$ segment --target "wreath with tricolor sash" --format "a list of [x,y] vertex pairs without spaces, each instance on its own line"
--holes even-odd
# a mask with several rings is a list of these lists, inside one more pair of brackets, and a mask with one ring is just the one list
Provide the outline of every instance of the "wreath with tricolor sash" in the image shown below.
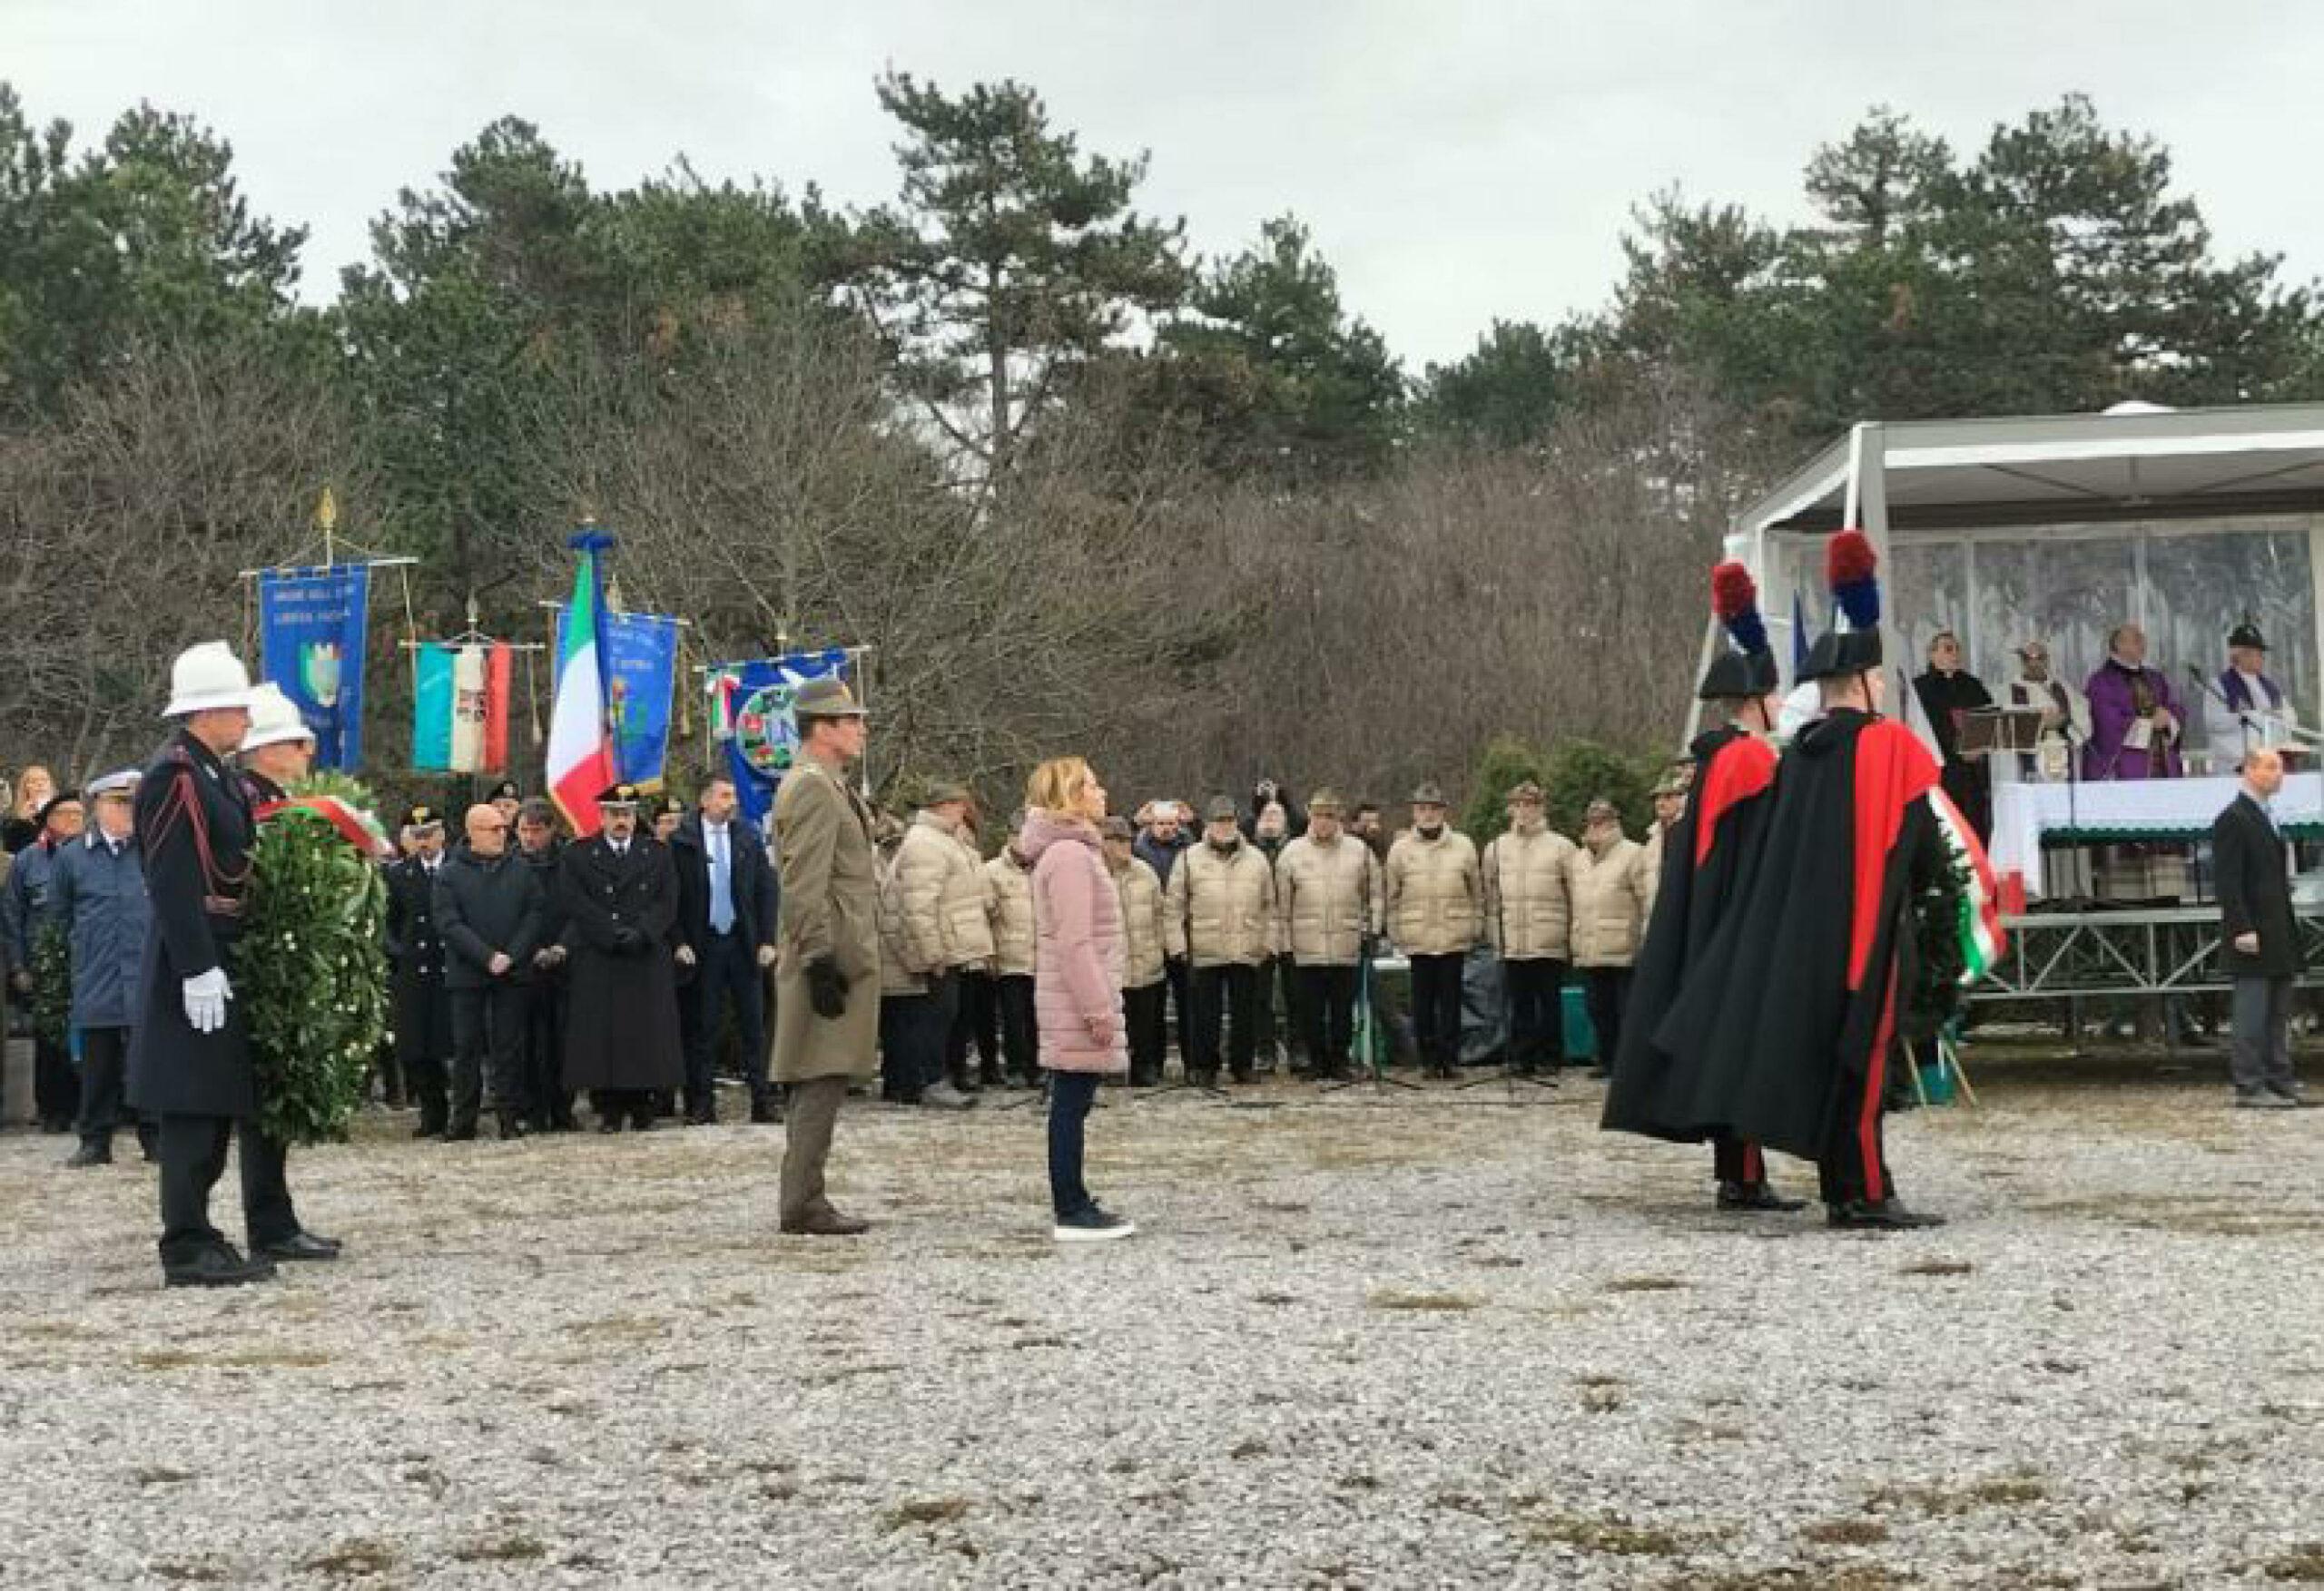
[[241,933],[234,942],[232,983],[249,1029],[262,1125],[280,1142],[302,1144],[342,1140],[363,1097],[367,1071],[388,1030],[387,968],[382,945],[387,891],[379,862],[392,854],[366,788],[343,775],[325,773],[303,781],[290,799],[261,806]]

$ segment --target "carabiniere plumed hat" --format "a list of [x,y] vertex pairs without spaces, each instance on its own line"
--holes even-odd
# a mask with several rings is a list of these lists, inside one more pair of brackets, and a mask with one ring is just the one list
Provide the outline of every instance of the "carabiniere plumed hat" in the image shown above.
[[1881,598],[1876,575],[1877,556],[1862,530],[1846,528],[1831,537],[1827,549],[1827,579],[1841,624],[1817,638],[1800,674],[1803,682],[1840,678],[1878,671],[1883,663],[1880,631]]
[[1777,668],[1758,604],[1758,588],[1747,566],[1735,560],[1718,564],[1712,572],[1711,589],[1713,612],[1725,630],[1728,644],[1712,660],[1698,688],[1699,701],[1745,699],[1768,695],[1781,688]]

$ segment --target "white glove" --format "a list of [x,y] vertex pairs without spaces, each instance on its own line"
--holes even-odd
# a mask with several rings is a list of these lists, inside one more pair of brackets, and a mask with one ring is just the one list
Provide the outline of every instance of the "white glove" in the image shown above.
[[183,1004],[189,1022],[197,1034],[207,1034],[221,1030],[227,1023],[227,1003],[232,997],[223,967],[214,967],[202,975],[182,980]]

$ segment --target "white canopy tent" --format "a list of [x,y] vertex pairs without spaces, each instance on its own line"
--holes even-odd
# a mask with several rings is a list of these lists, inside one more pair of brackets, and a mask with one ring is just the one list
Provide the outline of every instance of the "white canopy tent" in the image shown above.
[[[2102,661],[2107,631],[2134,622],[2150,633],[2149,663],[2166,670],[2184,696],[2189,665],[2213,675],[2224,665],[2224,633],[2248,612],[2270,640],[2270,668],[2310,723],[2317,722],[2318,663],[2324,643],[2324,404],[2176,410],[2129,404],[2102,415],[1859,424],[1738,517],[1728,549],[1755,570],[1771,633],[1789,637],[1797,591],[1810,634],[1829,621],[1821,570],[1823,538],[1846,524],[1861,526],[1882,555],[1885,650],[1893,669],[1919,672],[1929,636],[1945,628],[1961,636],[1973,670],[1994,686],[2014,675],[2014,646],[2034,635],[2048,641],[2059,673],[2078,683]],[[1788,679],[1790,648],[1777,642]]]

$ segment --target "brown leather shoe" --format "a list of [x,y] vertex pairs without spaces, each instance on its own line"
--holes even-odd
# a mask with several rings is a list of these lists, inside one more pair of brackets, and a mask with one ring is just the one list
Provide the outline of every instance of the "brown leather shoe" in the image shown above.
[[860,1235],[870,1229],[870,1222],[842,1214],[834,1209],[824,1207],[794,1219],[783,1219],[779,1230],[789,1234],[836,1236]]

